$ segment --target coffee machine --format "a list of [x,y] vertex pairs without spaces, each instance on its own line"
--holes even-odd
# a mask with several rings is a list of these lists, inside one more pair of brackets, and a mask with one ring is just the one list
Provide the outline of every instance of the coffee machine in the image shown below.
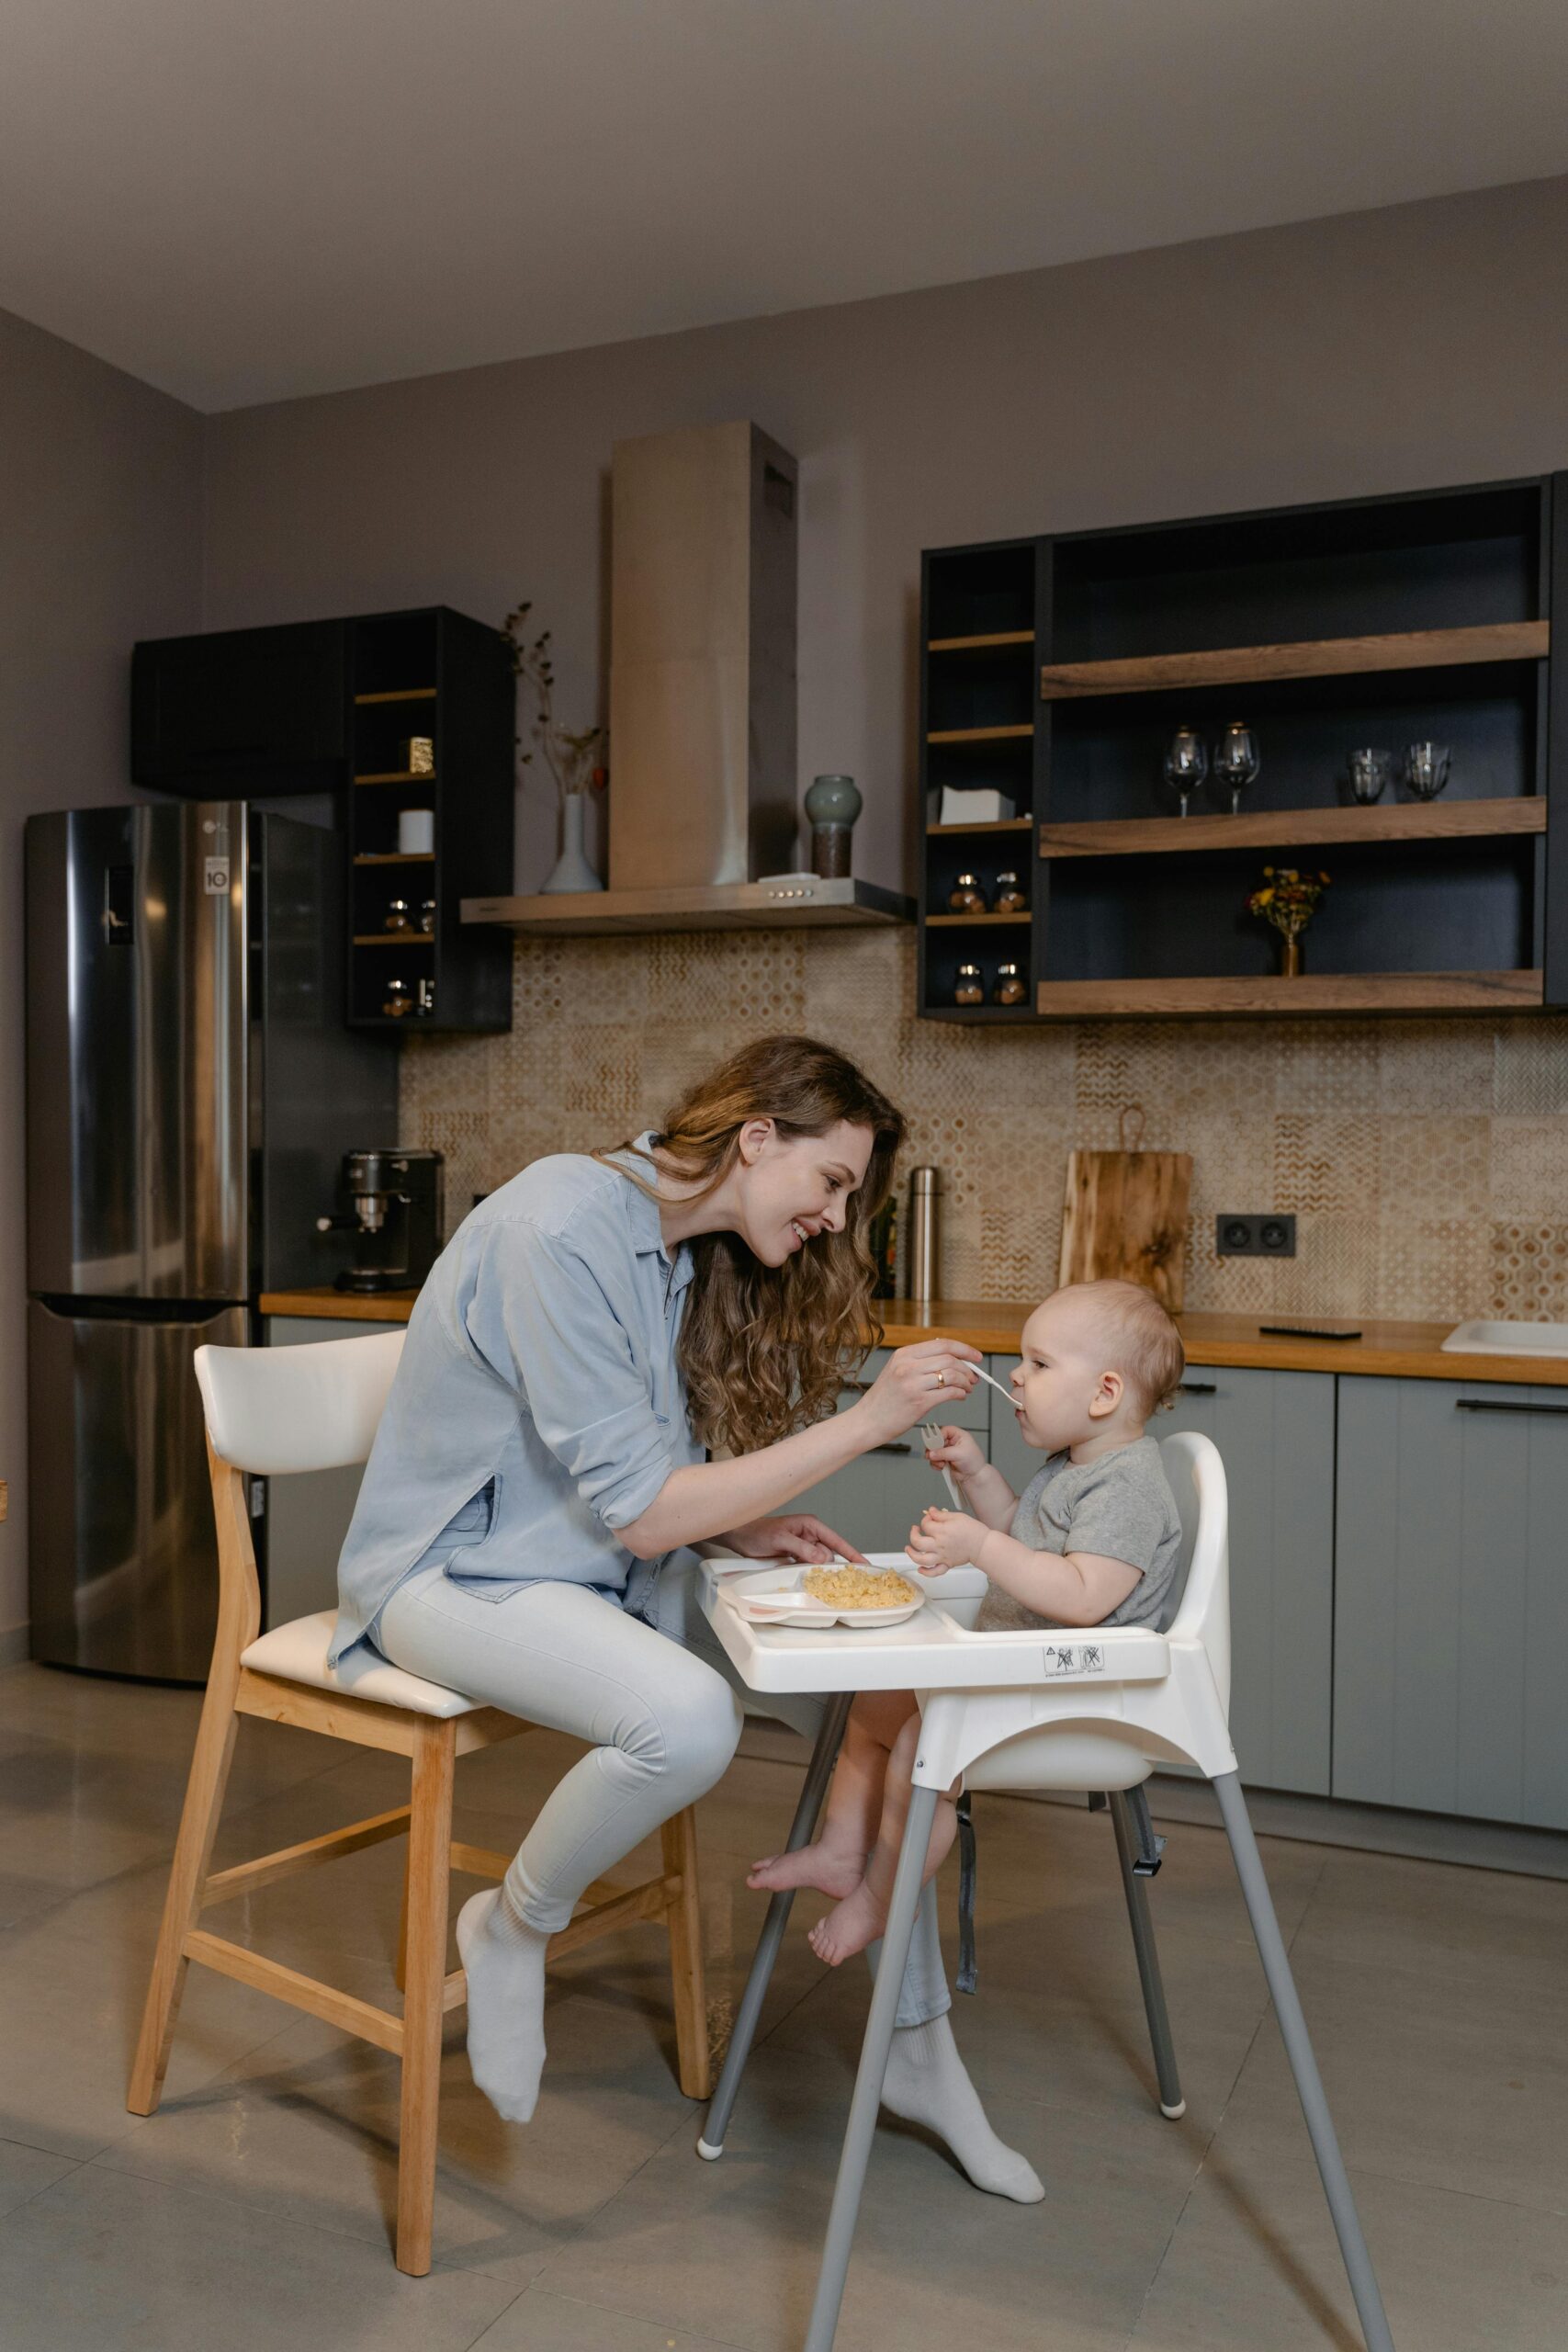
[[318,1231],[347,1230],[354,1235],[354,1262],[336,1276],[337,1289],[364,1295],[420,1288],[442,1247],[444,1214],[444,1159],[439,1151],[384,1148],[346,1153],[342,1163],[340,1192],[349,1202],[347,1210],[317,1218]]

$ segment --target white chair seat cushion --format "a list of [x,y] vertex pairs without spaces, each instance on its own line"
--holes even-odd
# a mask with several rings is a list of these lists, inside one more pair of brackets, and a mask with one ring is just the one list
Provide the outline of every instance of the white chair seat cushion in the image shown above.
[[401,1670],[364,1646],[333,1669],[326,1660],[337,1613],[328,1611],[298,1619],[263,1634],[242,1653],[243,1666],[276,1678],[433,1717],[453,1718],[477,1710],[484,1703]]

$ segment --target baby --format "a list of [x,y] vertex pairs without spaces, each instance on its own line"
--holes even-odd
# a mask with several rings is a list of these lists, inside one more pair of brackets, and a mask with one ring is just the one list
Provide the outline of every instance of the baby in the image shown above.
[[[1020,1498],[968,1431],[947,1426],[928,1459],[953,1472],[971,1511],[929,1509],[908,1537],[908,1553],[924,1575],[973,1563],[989,1577],[978,1629],[1163,1623],[1182,1545],[1179,1515],[1146,1420],[1171,1399],[1185,1370],[1181,1340],[1170,1316],[1148,1290],[1112,1279],[1055,1291],[1028,1319],[1012,1383],[1020,1433],[1048,1457]],[[768,1890],[809,1886],[840,1899],[809,1933],[818,1957],[836,1966],[883,1934],[910,1795],[920,1719],[912,1692],[862,1693],[853,1703],[818,1842],[756,1864],[747,1883]],[[950,1849],[956,1827],[955,1789],[939,1801],[923,1877],[929,1880]]]

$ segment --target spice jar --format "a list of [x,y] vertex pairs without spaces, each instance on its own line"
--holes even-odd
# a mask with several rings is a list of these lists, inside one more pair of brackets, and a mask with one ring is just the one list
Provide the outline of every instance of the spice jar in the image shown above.
[[386,1017],[400,1018],[410,1013],[413,1001],[407,984],[396,978],[387,982],[387,990],[381,1010]]
[[409,902],[400,898],[389,902],[383,929],[389,934],[408,933],[412,927]]
[[419,922],[419,929],[422,933],[428,935],[434,933],[435,927],[436,903],[433,899],[422,902]]
[[993,910],[999,913],[1020,913],[1026,910],[1027,901],[1016,871],[1007,870],[998,873],[995,879],[996,893]]
[[980,968],[976,963],[963,963],[957,968],[954,1003],[960,1006],[978,1005],[984,1002],[984,990]]
[[987,911],[987,901],[976,876],[971,873],[962,873],[957,877],[948,901],[949,911],[954,914],[981,914]]
[[1018,1005],[1025,1001],[1025,984],[1018,963],[1007,962],[998,966],[992,993],[992,1002],[1000,1006]]

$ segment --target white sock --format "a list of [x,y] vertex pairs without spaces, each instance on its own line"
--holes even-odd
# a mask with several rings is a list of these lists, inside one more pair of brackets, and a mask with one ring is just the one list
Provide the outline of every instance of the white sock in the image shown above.
[[1004,2145],[993,2131],[958,2052],[947,2014],[926,2023],[895,2029],[882,2097],[884,2104],[897,2117],[927,2127],[946,2143],[976,2187],[1023,2204],[1043,2200],[1044,2188],[1024,2156]]
[[468,2048],[474,2082],[505,2120],[525,2123],[535,2111],[545,2053],[543,2017],[547,1935],[532,1928],[514,1912],[502,1886],[472,1895],[459,1912],[456,1931],[459,1955],[467,1976]]

